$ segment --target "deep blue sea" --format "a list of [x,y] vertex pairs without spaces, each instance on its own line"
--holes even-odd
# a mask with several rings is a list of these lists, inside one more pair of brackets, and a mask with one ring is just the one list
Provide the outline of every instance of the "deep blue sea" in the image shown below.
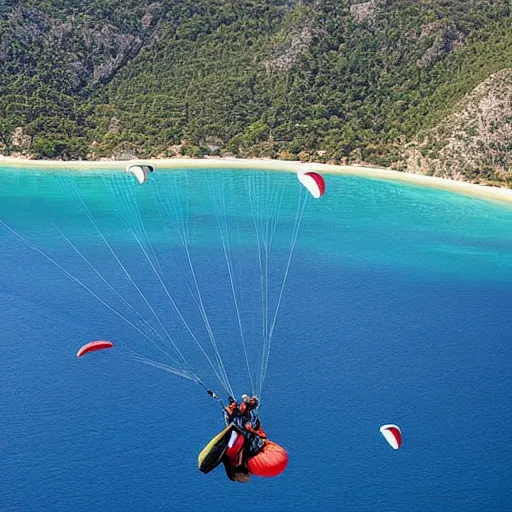
[[[442,191],[377,180],[326,175],[327,192],[320,200],[309,199],[294,174],[257,171],[157,170],[143,186],[123,172],[57,172],[3,168],[0,190],[0,422],[0,512],[24,512],[257,510],[262,511],[505,511],[512,506],[512,207]],[[206,476],[197,469],[197,453],[224,426],[219,406],[197,383],[129,358],[134,354],[177,368],[176,348],[196,374],[224,398],[228,395],[214,372],[219,369],[210,331],[236,397],[258,386],[264,334],[272,322],[281,290],[282,295],[271,343],[262,393],[261,422],[270,438],[289,450],[289,467],[274,479],[253,478],[246,486],[228,481],[221,466]],[[378,431],[384,423],[397,423],[403,431],[403,448],[393,451]],[[111,340],[115,348],[75,358],[80,345],[99,339]],[[301,222],[286,281],[282,287],[298,218]],[[197,346],[184,324],[196,335]],[[240,324],[248,359],[241,343]]]

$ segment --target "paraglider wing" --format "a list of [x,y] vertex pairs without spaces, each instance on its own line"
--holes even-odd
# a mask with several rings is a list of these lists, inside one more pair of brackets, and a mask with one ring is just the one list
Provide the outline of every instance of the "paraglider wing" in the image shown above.
[[391,424],[387,424],[380,427],[380,431],[392,448],[396,450],[400,448],[402,444],[402,436],[400,428],[396,425]]
[[142,165],[138,165],[131,164],[126,167],[126,172],[132,174],[137,180],[141,184],[145,183],[147,180],[149,172],[153,172],[153,167],[149,166]]
[[96,351],[113,347],[113,343],[106,341],[93,341],[81,347],[77,353],[77,358],[79,358],[86,354],[90,352]]
[[266,441],[264,448],[255,456],[249,459],[247,465],[250,473],[257,476],[266,477],[273,477],[278,475],[284,471],[288,462],[288,455],[285,449],[277,444],[270,441]]
[[325,191],[325,182],[323,177],[319,173],[313,172],[301,172],[297,175],[300,182],[302,183],[315,199],[317,199],[324,195]]
[[233,427],[229,425],[221,432],[210,441],[200,453],[198,457],[198,466],[201,472],[207,474],[220,464],[225,453],[233,431]]

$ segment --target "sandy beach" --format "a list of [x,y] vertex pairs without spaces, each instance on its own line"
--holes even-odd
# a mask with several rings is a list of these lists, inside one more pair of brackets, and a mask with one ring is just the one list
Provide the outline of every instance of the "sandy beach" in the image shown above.
[[157,169],[187,168],[218,169],[226,168],[233,169],[258,169],[287,172],[312,171],[327,174],[342,175],[400,182],[449,191],[492,201],[512,203],[512,189],[484,186],[471,183],[379,168],[346,165],[348,166],[263,159],[213,158],[197,159],[180,158],[164,159],[147,159],[124,161],[119,160],[83,161],[69,161],[33,160],[0,156],[0,167],[26,167],[42,169],[94,170],[107,169],[124,169],[128,163],[146,163],[152,165]]

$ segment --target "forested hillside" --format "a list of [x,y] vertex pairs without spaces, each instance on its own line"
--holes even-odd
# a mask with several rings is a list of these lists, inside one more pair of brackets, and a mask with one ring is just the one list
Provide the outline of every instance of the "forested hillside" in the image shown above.
[[509,162],[512,89],[509,70],[512,66],[512,25],[508,0],[178,0],[0,0],[0,153],[26,154],[36,158],[113,158],[224,154],[347,163],[361,162],[486,183],[512,185]]

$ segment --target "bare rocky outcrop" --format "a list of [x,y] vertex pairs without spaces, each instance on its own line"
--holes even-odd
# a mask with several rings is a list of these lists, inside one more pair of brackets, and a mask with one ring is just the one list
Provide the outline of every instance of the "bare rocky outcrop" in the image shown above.
[[31,144],[31,137],[24,133],[23,127],[18,127],[11,133],[11,145],[17,147],[21,148],[25,150],[29,149]]
[[491,75],[462,100],[451,115],[437,126],[415,140],[406,147],[407,169],[413,172],[461,180],[468,180],[479,183],[512,184],[512,69],[508,68]]
[[118,117],[114,116],[110,119],[110,123],[107,130],[109,133],[118,134],[120,130],[120,121]]
[[141,20],[142,27],[145,31],[149,30],[153,26],[154,26],[159,19],[162,12],[162,4],[159,2],[155,2],[148,6],[146,11]]
[[350,6],[350,13],[355,23],[361,23],[367,20],[372,19],[375,13],[376,8],[383,0],[369,0],[361,3],[356,3]]
[[306,22],[302,28],[291,32],[284,42],[274,46],[272,50],[272,58],[264,61],[263,64],[267,72],[276,71],[286,72],[291,70],[297,60],[307,49],[312,41],[313,33],[310,22]]

